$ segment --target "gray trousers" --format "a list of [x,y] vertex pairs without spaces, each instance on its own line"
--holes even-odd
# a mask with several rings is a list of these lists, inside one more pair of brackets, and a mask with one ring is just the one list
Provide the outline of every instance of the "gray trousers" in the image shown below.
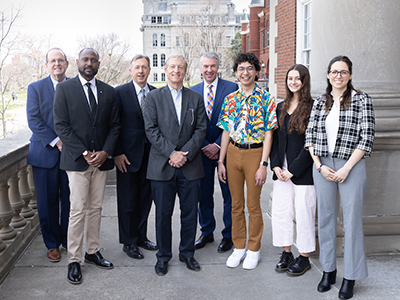
[[[364,159],[361,159],[353,168],[346,179],[343,183],[334,182],[326,180],[317,170],[314,165],[313,172],[314,183],[317,195],[318,209],[318,233],[320,249],[320,261],[325,272],[330,272],[336,270],[336,232],[338,200],[338,190],[340,195],[342,209],[343,213],[344,237],[344,278],[351,280],[358,280],[365,279],[368,275],[365,250],[362,218],[363,212],[363,203],[366,191],[366,171]],[[321,163],[335,170],[339,169],[347,162],[344,160],[330,157],[320,157]]]

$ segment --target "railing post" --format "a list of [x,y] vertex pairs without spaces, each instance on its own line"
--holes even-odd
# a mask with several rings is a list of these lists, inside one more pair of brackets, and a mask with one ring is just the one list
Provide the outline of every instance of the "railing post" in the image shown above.
[[24,202],[24,205],[21,211],[21,215],[25,218],[27,218],[31,217],[35,215],[35,213],[31,207],[30,208],[29,203],[33,195],[29,187],[28,181],[28,177],[27,166],[25,166],[21,168],[22,169],[18,172],[19,178],[19,189],[21,197]]
[[[6,248],[6,245],[0,237],[0,252]],[[0,232],[4,224],[3,220],[0,216]]]
[[28,181],[29,187],[32,193],[32,197],[30,201],[29,206],[33,209],[37,209],[37,205],[35,189],[34,183],[32,166],[30,165],[29,164],[27,168],[28,174]]
[[9,187],[7,183],[7,180],[4,180],[0,182],[0,216],[4,222],[3,226],[0,230],[0,238],[1,238],[5,241],[10,240],[16,236],[17,234],[16,230],[10,225],[10,223],[15,213],[14,209],[11,207],[8,195],[8,191]]
[[20,195],[18,185],[19,178],[18,177],[18,172],[14,172],[16,173],[13,173],[9,180],[9,187],[10,185],[9,196],[11,205],[15,212],[15,214],[11,221],[11,225],[15,228],[21,228],[27,224],[26,220],[22,217],[20,213],[25,204]]

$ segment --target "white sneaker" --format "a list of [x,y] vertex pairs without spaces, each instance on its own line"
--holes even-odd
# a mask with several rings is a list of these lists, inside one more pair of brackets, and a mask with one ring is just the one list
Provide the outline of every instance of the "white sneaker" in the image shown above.
[[229,257],[226,262],[227,267],[233,268],[237,267],[240,263],[246,256],[246,249],[236,249],[236,247],[233,251],[233,252]]
[[248,249],[246,256],[246,257],[243,263],[243,269],[251,270],[252,269],[256,268],[260,259],[260,251],[256,251],[256,252],[249,250]]

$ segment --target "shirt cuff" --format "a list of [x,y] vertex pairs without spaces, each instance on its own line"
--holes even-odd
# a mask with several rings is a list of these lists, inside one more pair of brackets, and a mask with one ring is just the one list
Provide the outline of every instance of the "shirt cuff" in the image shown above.
[[56,144],[60,139],[61,138],[57,137],[56,138],[48,144],[52,147],[54,147]]

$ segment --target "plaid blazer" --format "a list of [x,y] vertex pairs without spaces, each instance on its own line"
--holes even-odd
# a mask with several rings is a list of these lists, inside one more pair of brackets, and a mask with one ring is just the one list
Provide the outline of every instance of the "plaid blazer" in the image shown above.
[[[365,150],[364,158],[371,156],[372,149],[375,131],[375,120],[373,107],[371,98],[365,93],[359,91],[352,93],[352,99],[350,107],[345,111],[341,106],[339,116],[339,126],[334,151],[331,157],[348,160],[355,149]],[[334,100],[327,113],[325,113],[325,107],[326,97],[322,95],[315,100],[311,113],[308,126],[306,132],[305,148],[312,146],[314,147],[314,155],[324,157],[328,157],[328,147],[326,129],[326,118],[332,108]]]

